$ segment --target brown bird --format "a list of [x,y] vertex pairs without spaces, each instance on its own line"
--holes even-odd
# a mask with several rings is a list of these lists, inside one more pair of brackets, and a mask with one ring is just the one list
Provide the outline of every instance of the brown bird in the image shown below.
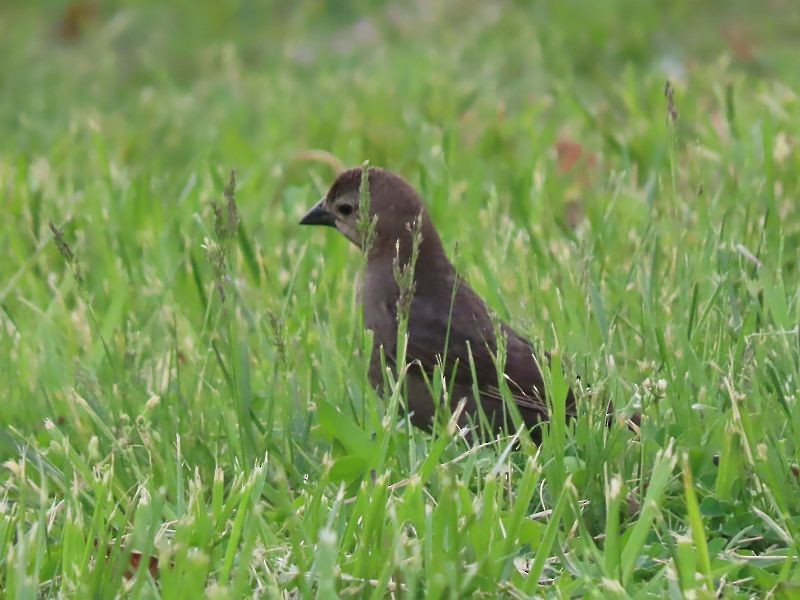
[[[478,421],[477,388],[480,405],[494,431],[514,427],[498,385],[496,328],[486,304],[458,274],[446,255],[439,236],[421,199],[414,189],[399,176],[380,168],[370,168],[368,180],[369,202],[368,212],[373,234],[366,235],[360,208],[361,167],[342,172],[327,193],[300,221],[300,225],[324,225],[334,227],[363,250],[366,242],[366,269],[362,294],[365,324],[373,333],[373,346],[369,371],[370,382],[381,393],[384,381],[381,354],[382,348],[385,364],[395,372],[399,311],[408,311],[406,361],[410,365],[406,378],[406,401],[412,423],[418,427],[429,429],[439,403],[432,397],[429,385],[438,365],[445,373],[452,411],[463,398],[467,402],[459,420],[461,426]],[[503,322],[498,329],[505,338],[506,356],[504,371],[505,382],[525,423],[531,428],[548,418],[544,381],[531,343]],[[416,235],[417,245],[412,284],[404,287],[398,283],[398,270],[412,262]],[[567,417],[575,414],[574,398],[570,390],[566,402]]]

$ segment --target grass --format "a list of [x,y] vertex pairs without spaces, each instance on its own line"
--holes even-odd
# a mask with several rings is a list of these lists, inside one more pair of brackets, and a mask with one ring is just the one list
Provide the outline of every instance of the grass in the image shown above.
[[[0,412],[0,585],[4,597],[432,597],[734,597],[743,595],[791,598],[800,593],[800,440],[798,299],[800,123],[796,56],[800,17],[792,2],[671,2],[452,3],[443,0],[427,4],[205,3],[107,2],[65,14],[65,3],[7,2],[0,13],[0,190],[5,214],[0,223],[0,379],[4,395]],[[595,392],[580,395],[580,417],[568,427],[552,427],[538,448],[524,437],[479,444],[444,424],[429,435],[415,430],[399,415],[400,389],[381,401],[366,383],[368,351],[354,284],[362,257],[340,235],[297,227],[297,221],[333,180],[337,164],[357,165],[366,159],[401,173],[420,189],[457,267],[500,315],[558,357],[549,379],[557,392],[576,372]],[[603,422],[608,399],[623,415],[642,410],[641,432]]]

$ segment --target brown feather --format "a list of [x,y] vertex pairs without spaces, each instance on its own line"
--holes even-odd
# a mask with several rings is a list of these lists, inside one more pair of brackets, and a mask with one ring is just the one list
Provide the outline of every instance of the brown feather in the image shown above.
[[[495,362],[497,347],[494,322],[485,303],[458,275],[447,257],[438,234],[422,201],[412,187],[400,177],[382,169],[373,168],[369,170],[370,216],[376,218],[375,239],[368,251],[363,293],[364,324],[374,332],[374,345],[370,365],[370,382],[380,390],[385,379],[381,369],[381,347],[388,367],[396,372],[399,288],[395,276],[397,265],[404,266],[411,260],[414,221],[419,217],[421,240],[413,276],[413,294],[408,314],[408,338],[405,360],[411,364],[407,377],[407,403],[414,425],[429,428],[438,403],[432,398],[425,380],[431,381],[437,366],[441,366],[453,391],[450,401],[452,410],[463,397],[468,402],[460,420],[464,425],[469,418],[477,419],[478,401],[496,431],[511,424],[500,390]],[[533,427],[548,417],[543,378],[531,343],[504,323],[499,326],[506,345],[504,380],[526,425]],[[359,168],[346,171],[340,175],[326,196],[326,206],[333,206],[339,197],[357,198],[363,171]],[[575,402],[571,390],[567,398],[567,417],[575,415]],[[474,398],[473,383],[477,383],[479,398]]]

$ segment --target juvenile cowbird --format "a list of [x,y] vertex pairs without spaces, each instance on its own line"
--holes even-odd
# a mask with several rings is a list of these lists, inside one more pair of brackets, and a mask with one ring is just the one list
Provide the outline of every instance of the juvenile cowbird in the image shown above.
[[[373,331],[373,345],[369,371],[370,383],[381,392],[384,379],[381,356],[381,347],[386,365],[395,371],[398,329],[398,311],[407,310],[407,333],[406,362],[410,364],[406,379],[406,400],[412,424],[426,429],[431,426],[438,402],[432,398],[429,386],[437,364],[444,370],[452,409],[463,398],[467,402],[459,423],[478,422],[477,388],[480,404],[494,430],[513,427],[498,386],[496,330],[505,338],[506,353],[504,379],[525,423],[531,428],[548,417],[544,382],[531,343],[505,324],[493,322],[486,304],[457,273],[445,253],[439,236],[421,199],[412,187],[398,175],[378,168],[370,168],[368,178],[370,235],[366,234],[360,208],[361,167],[342,172],[325,196],[303,218],[299,224],[333,226],[366,252],[366,267],[362,293],[365,326]],[[418,241],[411,285],[398,285],[398,272],[413,260],[415,235]],[[570,390],[566,403],[567,417],[575,414],[575,402]]]

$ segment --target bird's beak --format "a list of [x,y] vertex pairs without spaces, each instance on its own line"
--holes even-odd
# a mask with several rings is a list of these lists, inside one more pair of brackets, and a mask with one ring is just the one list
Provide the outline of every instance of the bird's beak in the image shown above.
[[335,227],[335,216],[324,207],[324,198],[323,198],[309,210],[299,223],[301,225],[322,225]]

